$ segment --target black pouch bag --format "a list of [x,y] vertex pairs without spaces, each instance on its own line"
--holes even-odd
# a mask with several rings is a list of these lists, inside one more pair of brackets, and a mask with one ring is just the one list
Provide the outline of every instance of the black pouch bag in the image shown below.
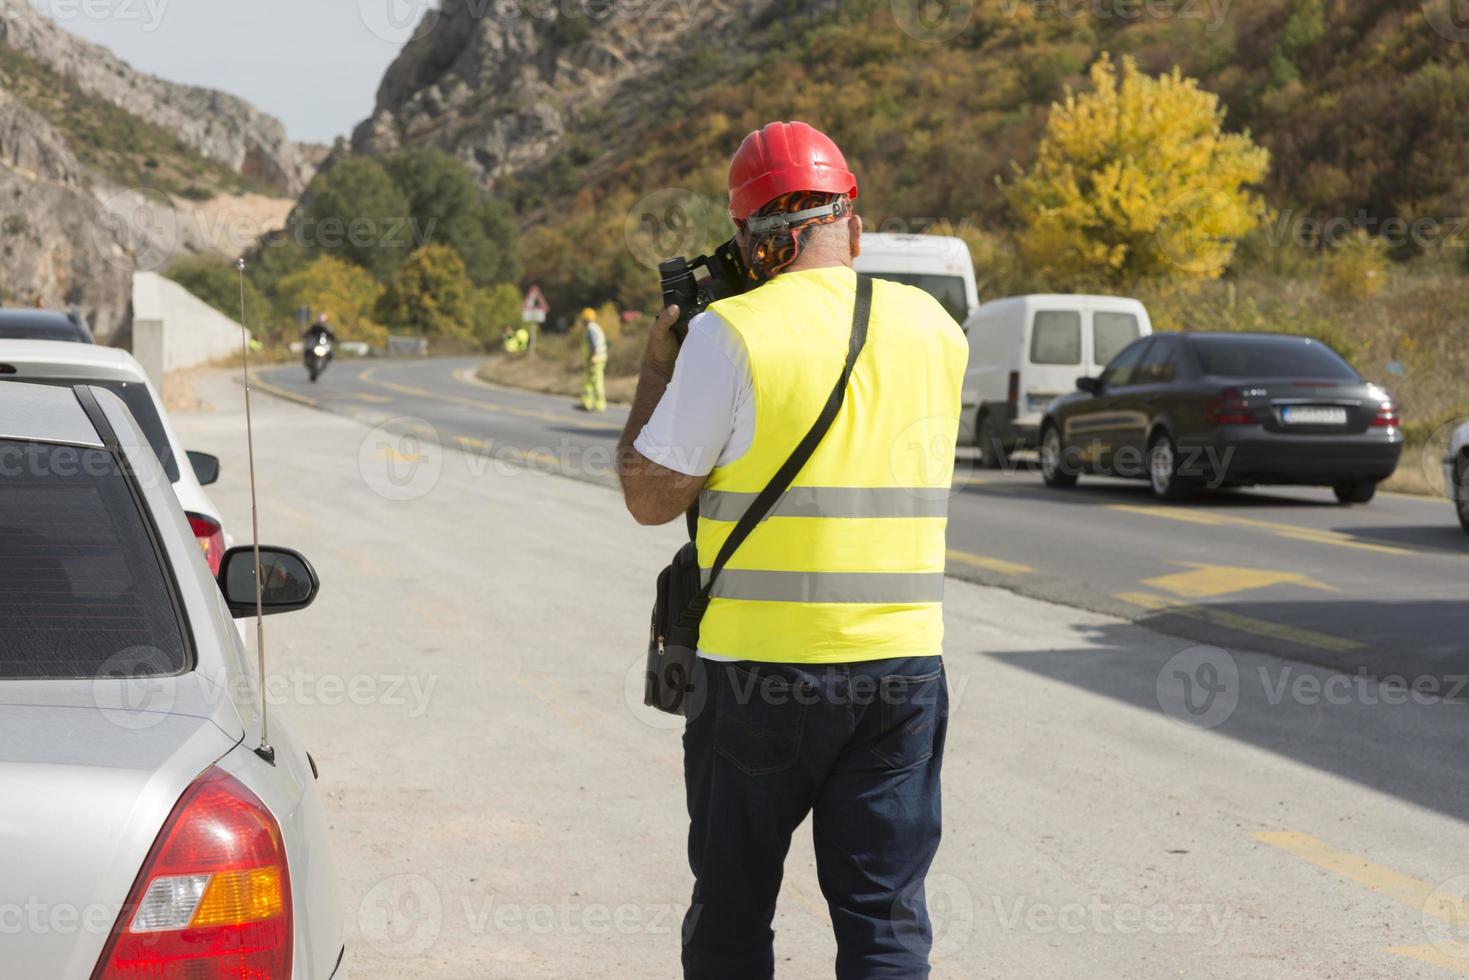
[[[858,276],[857,296],[847,359],[841,374],[817,421],[775,476],[744,513],[725,542],[712,567],[708,581],[702,582],[696,543],[692,540],[678,551],[672,563],[659,574],[652,618],[645,676],[644,704],[671,715],[687,715],[691,679],[696,668],[700,626],[718,576],[741,544],[777,503],[809,460],[829,430],[844,401],[851,374],[865,345],[871,310],[873,286],[871,278]],[[687,516],[691,540],[697,536],[697,510]]]

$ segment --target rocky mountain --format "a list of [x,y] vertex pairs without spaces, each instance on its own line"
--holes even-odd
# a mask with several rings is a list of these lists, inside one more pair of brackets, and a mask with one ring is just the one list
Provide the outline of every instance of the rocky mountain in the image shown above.
[[835,6],[828,0],[656,0],[626,4],[523,4],[478,0],[444,0],[442,8],[430,10],[381,83],[373,116],[356,128],[351,147],[357,153],[380,154],[411,146],[435,146],[463,158],[490,188],[501,179],[535,170],[566,145],[568,134],[642,110],[675,93],[677,65],[695,49],[716,38],[731,51],[748,45],[771,19]]
[[158,268],[180,253],[221,248],[216,222],[200,221],[201,210],[246,195],[257,211],[261,197],[287,200],[303,189],[316,169],[314,151],[291,143],[281,122],[227,93],[171,83],[136,71],[105,48],[73,37],[25,0],[0,0],[0,304],[77,305],[101,337],[109,336],[127,321],[131,272],[137,267]]

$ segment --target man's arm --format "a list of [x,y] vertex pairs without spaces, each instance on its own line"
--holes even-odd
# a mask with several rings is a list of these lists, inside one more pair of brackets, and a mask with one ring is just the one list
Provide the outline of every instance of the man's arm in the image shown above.
[[637,522],[645,526],[666,524],[684,514],[697,498],[708,476],[691,476],[650,461],[632,446],[655,411],[673,376],[679,345],[669,329],[678,320],[679,308],[674,306],[662,311],[651,330],[629,419],[618,445],[618,467],[627,508]]

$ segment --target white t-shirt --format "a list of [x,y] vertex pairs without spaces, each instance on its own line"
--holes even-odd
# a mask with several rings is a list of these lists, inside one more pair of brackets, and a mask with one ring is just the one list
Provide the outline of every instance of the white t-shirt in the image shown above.
[[717,466],[727,466],[742,457],[752,445],[755,428],[753,379],[747,351],[740,336],[717,314],[708,311],[693,318],[677,359],[673,377],[653,415],[634,443],[634,449],[652,462],[690,476],[706,476]]
[[[745,345],[737,333],[714,312],[706,312],[693,317],[679,354],[672,379],[653,415],[634,443],[634,448],[648,460],[689,476],[706,476],[717,465],[729,465],[743,456],[752,446],[755,428],[755,409],[752,373]],[[732,663],[737,659],[698,651],[700,657],[711,661]]]

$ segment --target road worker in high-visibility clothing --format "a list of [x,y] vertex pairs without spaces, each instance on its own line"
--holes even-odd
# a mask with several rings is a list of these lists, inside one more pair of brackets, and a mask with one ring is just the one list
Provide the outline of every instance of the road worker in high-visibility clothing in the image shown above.
[[[961,328],[935,299],[917,288],[878,279],[873,285],[869,328],[834,422],[798,475],[715,578],[698,637],[698,664],[688,689],[684,755],[694,893],[682,933],[684,977],[770,980],[774,973],[772,921],[791,835],[811,815],[818,874],[837,938],[836,976],[842,980],[928,977],[932,934],[923,885],[940,840],[940,781],[948,708],[942,649],[946,521],[968,348]],[[857,300],[861,221],[853,210],[858,185],[836,143],[807,124],[772,123],[747,137],[730,165],[730,209],[741,248],[760,286],[716,302],[690,321],[682,345],[670,331],[680,311],[665,309],[651,331],[633,407],[619,449],[619,472],[629,510],[641,524],[666,524],[698,501],[697,554],[706,580],[726,538],[818,420],[847,362]]]
[[607,407],[605,377],[608,354],[608,345],[605,331],[596,321],[596,311],[587,307],[580,315],[586,329],[585,350],[585,377],[580,408],[590,412],[605,412]]

